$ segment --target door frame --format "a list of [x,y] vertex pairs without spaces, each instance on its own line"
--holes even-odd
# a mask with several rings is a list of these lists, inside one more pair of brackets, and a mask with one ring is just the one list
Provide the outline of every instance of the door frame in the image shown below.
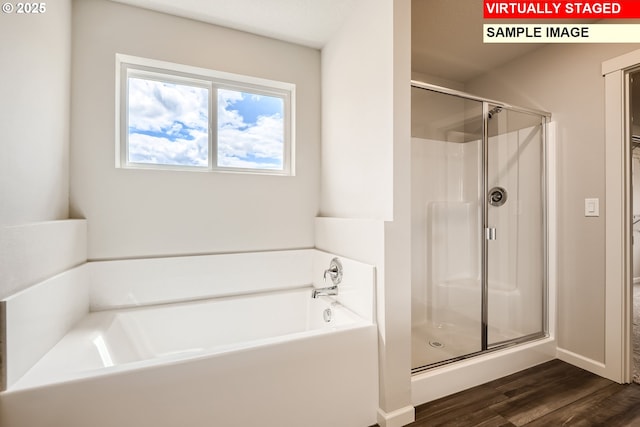
[[632,355],[631,336],[632,326],[632,291],[633,287],[632,260],[631,154],[630,147],[630,129],[628,117],[628,79],[629,71],[640,67],[640,49],[601,63],[605,86],[605,177],[606,181],[605,228],[605,360],[600,374],[619,383],[627,383],[631,381],[632,371],[631,365]]

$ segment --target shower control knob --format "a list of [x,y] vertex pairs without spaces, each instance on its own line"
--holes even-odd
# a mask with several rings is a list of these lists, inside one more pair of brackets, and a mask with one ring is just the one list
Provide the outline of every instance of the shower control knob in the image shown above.
[[489,192],[489,204],[496,207],[503,206],[507,199],[507,193],[505,189],[501,187],[493,187]]

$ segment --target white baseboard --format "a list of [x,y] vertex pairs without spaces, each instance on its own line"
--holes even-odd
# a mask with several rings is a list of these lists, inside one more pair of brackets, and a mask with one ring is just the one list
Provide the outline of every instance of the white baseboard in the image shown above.
[[558,348],[557,351],[557,358],[568,363],[578,367],[586,370],[600,376],[607,377],[607,373],[604,364],[600,362],[585,357],[564,349]]
[[378,409],[377,423],[381,427],[401,427],[411,423],[415,420],[415,408],[412,406],[406,406],[399,409],[388,413],[379,408]]

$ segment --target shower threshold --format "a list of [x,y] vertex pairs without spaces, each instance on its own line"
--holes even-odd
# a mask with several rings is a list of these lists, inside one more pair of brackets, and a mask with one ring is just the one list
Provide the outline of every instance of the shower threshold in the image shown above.
[[[513,339],[507,340],[495,343],[486,349],[472,352],[466,354],[444,359],[423,365],[418,367],[412,368],[411,373],[413,375],[437,368],[473,358],[478,356],[528,343],[538,340],[546,339],[550,336],[545,333],[536,333]],[[439,341],[435,341],[442,345],[435,348],[443,348],[447,345]]]

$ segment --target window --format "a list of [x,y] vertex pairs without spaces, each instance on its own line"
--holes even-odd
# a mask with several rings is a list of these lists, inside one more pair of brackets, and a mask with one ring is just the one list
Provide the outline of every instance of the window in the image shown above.
[[231,171],[289,175],[293,175],[293,126],[295,85],[140,58],[117,55],[117,83],[118,87],[116,167],[213,171]]

